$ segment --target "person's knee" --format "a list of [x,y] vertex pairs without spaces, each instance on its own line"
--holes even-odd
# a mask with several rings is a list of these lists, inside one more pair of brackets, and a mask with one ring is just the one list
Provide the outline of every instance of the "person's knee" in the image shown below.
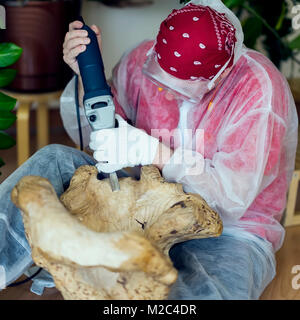
[[55,158],[60,155],[67,151],[70,148],[63,145],[57,144],[50,144],[46,146],[37,151],[34,155],[36,157],[48,158],[49,159],[55,157]]

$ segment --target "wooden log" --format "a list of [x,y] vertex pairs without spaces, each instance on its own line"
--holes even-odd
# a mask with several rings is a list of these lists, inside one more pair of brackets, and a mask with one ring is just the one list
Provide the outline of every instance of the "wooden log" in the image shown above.
[[12,201],[22,210],[26,235],[32,249],[32,257],[36,264],[48,270],[53,276],[56,286],[65,299],[163,299],[167,298],[170,287],[177,279],[177,271],[173,266],[168,254],[169,250],[173,244],[187,240],[219,236],[222,231],[222,222],[220,218],[199,195],[185,193],[180,184],[168,183],[162,178],[158,169],[153,166],[144,166],[141,171],[141,177],[139,181],[129,177],[120,179],[120,191],[112,193],[108,179],[97,180],[97,168],[90,166],[83,166],[76,171],[67,190],[59,200],[49,181],[43,178],[30,176],[22,178],[12,191]]

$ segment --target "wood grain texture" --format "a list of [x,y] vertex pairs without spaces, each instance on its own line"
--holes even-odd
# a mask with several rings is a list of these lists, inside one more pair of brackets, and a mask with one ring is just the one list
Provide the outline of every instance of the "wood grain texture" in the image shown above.
[[49,119],[48,108],[47,106],[49,102],[59,99],[62,93],[62,90],[57,91],[53,92],[41,93],[20,93],[12,91],[4,90],[2,88],[1,92],[15,98],[18,102],[17,115],[17,136],[18,166],[25,162],[30,156],[30,146],[31,142],[30,137],[30,121],[31,107],[34,102],[38,102],[37,109],[37,124],[38,134],[37,138],[38,142],[38,147],[39,149],[45,146],[49,143]]
[[261,300],[300,300],[300,289],[296,290],[292,288],[292,280],[295,275],[296,274],[292,274],[292,267],[295,265],[300,265],[300,226],[293,227],[287,227],[285,240],[282,248],[278,251],[276,255],[277,267],[277,275],[261,296]]
[[287,227],[291,226],[300,225],[300,216],[296,211],[297,200],[299,191],[300,170],[295,170],[293,173],[292,180],[290,184],[287,202],[285,219],[284,222],[284,226]]
[[[300,265],[300,226],[292,227],[286,228],[286,236],[283,247],[278,252],[276,256],[277,264],[277,275],[261,296],[260,300],[300,300],[300,290],[293,290],[291,283],[294,275],[290,272],[294,265]],[[10,288],[0,291],[0,300],[62,300],[63,298],[59,291],[55,288],[46,288],[42,296],[38,296],[30,292],[31,281],[18,287]],[[22,276],[19,280],[25,279]]]
[[49,144],[49,116],[48,107],[47,103],[41,103],[38,105],[37,112],[37,141],[38,149],[39,149]]
[[[283,247],[279,251],[276,256],[277,264],[277,274],[275,278],[262,294],[261,299],[264,300],[288,299],[295,300],[300,300],[300,290],[297,291],[292,288],[291,283],[293,276],[291,272],[292,265],[300,265],[300,226],[286,228],[286,236]],[[41,297],[30,292],[31,280],[30,282],[20,286],[12,288],[8,288],[0,292],[0,300],[59,300],[63,299],[59,291],[55,288],[46,288],[43,295]],[[59,110],[51,110],[50,113],[51,132],[50,139],[51,143],[60,143],[65,145],[74,146],[73,142],[69,138],[63,129],[57,129],[62,127],[62,123],[59,114]],[[17,148],[16,147],[3,151],[0,150],[0,155],[5,158],[6,165],[1,169],[2,173],[0,177],[0,183],[14,171],[17,167],[16,159],[17,152]],[[296,169],[300,169],[300,149],[298,145],[296,164]],[[31,155],[36,149],[34,142],[31,147]],[[35,127],[35,123],[33,121],[30,128]],[[299,194],[297,197],[297,204],[299,207]],[[23,277],[17,280],[22,280],[25,278]],[[35,118],[33,115],[32,120]]]
[[31,103],[27,102],[22,102],[21,104],[20,102],[17,112],[17,140],[18,160],[18,164],[19,166],[25,162],[29,157],[30,153],[30,136],[29,125],[30,111]]
[[65,299],[80,300],[94,299],[99,300],[136,300],[166,299],[171,285],[177,280],[177,273],[169,257],[168,253],[173,244],[189,240],[219,236],[222,232],[222,222],[218,214],[209,207],[203,198],[196,194],[185,193],[181,184],[167,183],[155,166],[142,166],[140,180],[129,177],[119,178],[120,190],[113,193],[108,179],[98,180],[98,170],[93,166],[82,166],[76,170],[68,189],[58,200],[55,190],[47,179],[35,176],[24,176],[11,191],[12,202],[21,209],[27,239],[32,249],[32,257],[37,265],[46,269],[52,274],[56,285]]

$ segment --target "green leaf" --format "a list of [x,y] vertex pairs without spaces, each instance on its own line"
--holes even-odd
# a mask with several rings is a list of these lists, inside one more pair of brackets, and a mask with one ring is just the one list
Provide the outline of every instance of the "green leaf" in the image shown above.
[[276,27],[275,25],[275,30],[279,31],[281,28],[283,24],[284,18],[285,20],[286,12],[286,5],[284,1],[282,4],[282,8],[281,13],[277,22]]
[[292,40],[289,44],[289,48],[293,50],[296,49],[300,49],[300,35],[297,36],[297,37]]
[[15,106],[17,101],[16,99],[5,94],[1,92],[0,93],[0,111],[2,110],[9,111],[13,110]]
[[16,73],[16,70],[12,69],[4,69],[0,70],[0,87],[2,87],[6,86],[12,82],[15,77]]
[[8,111],[0,111],[0,130],[5,130],[12,126],[12,125],[16,120],[16,115]]
[[16,144],[15,140],[10,136],[7,133],[3,132],[0,131],[0,149],[6,149],[10,148]]
[[238,6],[242,5],[245,1],[246,0],[224,0],[223,3],[230,9],[231,9]]
[[255,45],[258,38],[261,34],[262,30],[262,21],[256,17],[249,17],[243,22],[244,40],[245,45],[250,48],[254,48]]
[[15,63],[20,57],[22,53],[23,49],[16,45],[12,43],[0,43],[0,67],[6,67]]

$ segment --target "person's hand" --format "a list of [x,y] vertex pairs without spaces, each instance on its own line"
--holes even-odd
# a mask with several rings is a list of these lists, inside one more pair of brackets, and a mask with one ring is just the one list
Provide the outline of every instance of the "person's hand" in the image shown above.
[[[68,64],[71,69],[78,75],[80,74],[78,63],[76,57],[82,52],[86,50],[86,45],[90,43],[90,39],[88,37],[88,32],[85,30],[77,30],[83,26],[83,23],[80,21],[75,21],[69,24],[69,31],[66,33],[65,38],[63,45],[63,58],[66,64]],[[101,33],[100,29],[96,25],[92,25],[91,28],[96,34],[98,41],[100,49],[101,49]]]
[[93,155],[97,162],[96,166],[98,170],[107,173],[117,171],[125,167],[133,167],[139,165],[147,165],[152,164],[157,154],[159,144],[159,140],[149,135],[145,132],[130,125],[120,116],[116,114],[116,118],[118,121],[118,128],[104,129],[92,132],[90,136],[90,148],[95,151]]

